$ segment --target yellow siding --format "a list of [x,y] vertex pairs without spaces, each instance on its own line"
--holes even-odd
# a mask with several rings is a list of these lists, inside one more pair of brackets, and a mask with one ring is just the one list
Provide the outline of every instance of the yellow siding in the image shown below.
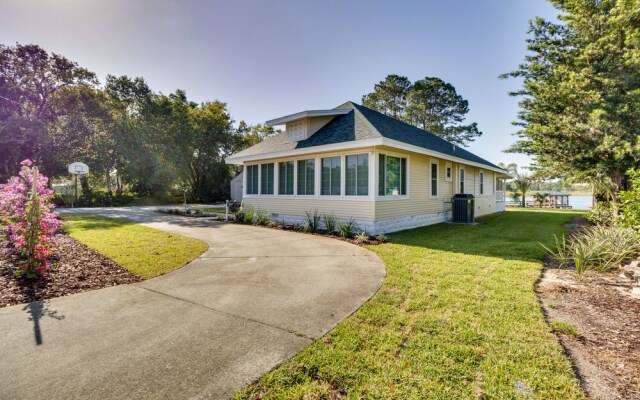
[[[446,181],[446,160],[419,154],[401,151],[394,149],[381,148],[378,152],[387,154],[404,156],[408,158],[409,166],[409,198],[390,200],[386,199],[376,201],[375,208],[376,221],[418,215],[441,213],[447,211],[451,211],[451,197],[458,192],[459,184],[459,167],[463,167],[465,171],[465,193],[472,193],[476,198],[476,216],[481,216],[495,212],[494,172],[467,165],[451,162],[452,172],[452,181]],[[430,168],[431,162],[436,162],[439,166],[438,197],[431,197]],[[484,171],[484,194],[480,195],[479,171]]]
[[[385,147],[359,149],[258,161],[255,164],[314,158],[316,162],[316,168],[320,167],[320,158],[341,155],[366,153],[370,154],[369,166],[375,174],[374,183],[369,185],[370,196],[366,198],[342,197],[343,198],[317,196],[311,197],[263,196],[245,196],[244,205],[261,209],[270,214],[294,216],[304,216],[306,211],[317,210],[321,213],[333,214],[338,218],[351,218],[370,221],[381,221],[412,216],[435,214],[451,211],[451,198],[459,189],[459,170],[461,164],[434,157]],[[377,196],[378,153],[408,158],[408,196],[399,198]],[[472,193],[476,198],[476,215],[480,216],[496,212],[494,184],[495,172],[467,165],[463,165],[465,172],[465,193]],[[438,196],[431,196],[430,170],[432,161],[438,163]],[[484,194],[480,195],[479,171],[484,171]],[[446,181],[446,168],[448,164],[452,169],[452,177],[450,181]],[[320,190],[319,184],[316,180],[316,193]],[[278,171],[276,166],[276,176]]]
[[[406,199],[389,200],[385,199],[377,201],[375,206],[376,216],[376,220],[381,220],[404,217],[414,215],[419,215],[440,213],[450,210],[451,206],[449,202],[451,198],[453,189],[452,182],[445,182],[445,160],[430,157],[414,153],[398,152],[397,150],[387,151],[383,149],[381,153],[393,155],[397,154],[408,157],[409,171],[408,179],[409,195]],[[439,188],[437,197],[430,197],[430,165],[431,161],[437,162],[439,166]]]
[[[299,216],[304,216],[306,211],[312,211],[316,210],[321,213],[328,214],[334,214],[336,218],[348,219],[352,218],[372,221],[374,217],[374,201],[338,200],[331,200],[319,198],[304,199],[296,198],[287,198],[280,197],[276,198],[246,198],[243,205],[261,209],[271,214],[277,214]],[[276,215],[273,219],[277,219]]]

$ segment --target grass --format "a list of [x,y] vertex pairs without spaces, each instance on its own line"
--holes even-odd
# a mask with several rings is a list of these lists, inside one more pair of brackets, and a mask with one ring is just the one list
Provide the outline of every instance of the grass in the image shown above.
[[549,322],[551,326],[554,331],[557,332],[576,337],[578,336],[578,332],[576,327],[573,325],[569,323],[562,321],[557,320],[553,320]]
[[174,270],[181,267],[207,250],[208,245],[204,242],[117,219],[85,214],[67,214],[62,217],[70,224],[65,228],[70,236],[105,255],[134,274],[144,279],[152,278]]
[[517,210],[480,219],[476,227],[442,224],[389,235],[390,243],[369,247],[386,263],[387,275],[382,287],[374,297],[325,336],[248,388],[235,394],[235,399],[315,399],[319,398],[426,399],[526,399],[583,399],[584,395],[567,359],[545,320],[534,291],[534,285],[540,274],[544,252],[538,242],[549,243],[577,213],[570,211]]

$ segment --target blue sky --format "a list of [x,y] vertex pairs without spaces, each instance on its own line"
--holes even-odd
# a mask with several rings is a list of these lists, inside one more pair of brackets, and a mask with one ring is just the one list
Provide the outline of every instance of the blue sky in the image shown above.
[[530,163],[524,155],[504,154],[503,150],[515,141],[513,122],[517,112],[517,100],[508,96],[508,91],[518,87],[520,82],[498,80],[498,75],[512,70],[523,60],[528,21],[536,16],[552,18],[558,13],[544,0],[358,1],[353,0],[329,1],[240,0],[234,1],[123,0],[1,0],[0,5],[0,44],[34,43],[65,56],[96,72],[102,82],[107,74],[143,76],[154,90],[169,93],[183,88],[193,101],[217,100],[226,102],[234,119],[255,123],[306,109],[332,108],[348,100],[357,102],[388,74],[395,73],[417,80],[427,76],[435,76],[451,83],[470,104],[469,120],[477,122],[484,135],[468,148],[493,162],[516,162],[522,165]]

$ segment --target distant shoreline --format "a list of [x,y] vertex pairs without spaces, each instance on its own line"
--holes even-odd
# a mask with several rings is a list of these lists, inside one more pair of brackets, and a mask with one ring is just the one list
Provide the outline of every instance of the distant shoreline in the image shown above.
[[[591,197],[593,196],[592,192],[588,191],[569,191],[565,192],[562,192],[568,194],[571,196],[580,196]],[[538,191],[530,191],[526,193],[528,194],[527,195],[538,192]],[[512,192],[506,192],[506,195],[511,196]],[[540,192],[544,193],[546,191],[540,191]]]

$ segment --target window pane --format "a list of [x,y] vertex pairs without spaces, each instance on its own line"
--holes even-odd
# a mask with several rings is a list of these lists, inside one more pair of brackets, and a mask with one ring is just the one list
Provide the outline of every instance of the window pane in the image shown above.
[[385,181],[386,191],[385,195],[399,195],[401,191],[400,184],[401,179],[400,178],[401,171],[400,170],[400,158],[387,156],[386,159]]
[[273,182],[274,184],[274,163],[268,164],[261,164],[261,194],[270,195],[274,193]]
[[306,194],[309,195],[313,195],[315,191],[315,160],[307,160],[306,163]]
[[332,157],[331,174],[331,195],[340,195],[341,187],[341,162],[340,157]]
[[438,168],[437,164],[431,164],[431,195],[433,196],[437,196],[438,190],[437,185],[438,187],[438,175],[437,177],[438,172]]
[[368,165],[368,154],[362,154],[357,156],[358,157],[357,176],[357,195],[364,196],[368,196],[368,178],[369,174]]
[[385,189],[385,163],[386,159],[385,155],[381,154],[379,156],[379,168],[378,175],[379,173],[378,186],[378,195],[383,196],[384,196],[386,192]]
[[321,195],[330,195],[330,178],[331,158],[323,158],[321,161]]
[[258,194],[258,165],[247,166],[247,178],[246,180],[247,188],[246,190],[247,194]]
[[293,193],[294,169],[293,171],[294,165],[293,161],[288,161],[277,164],[279,165],[279,188],[278,193],[281,195],[292,195]]
[[406,169],[407,169],[406,158],[402,158],[401,161],[401,190],[400,194],[402,195],[406,195],[407,186],[407,182]]
[[294,193],[294,161],[290,161],[286,163],[287,175],[286,194],[289,195],[293,195]]
[[323,158],[321,161],[321,195],[340,195],[341,172],[340,157],[332,157],[330,158]]
[[346,156],[346,195],[356,195],[357,191],[357,156],[351,155]]
[[368,154],[361,154],[359,155],[350,155],[346,156],[346,180],[345,184],[346,188],[346,195],[368,195]]

